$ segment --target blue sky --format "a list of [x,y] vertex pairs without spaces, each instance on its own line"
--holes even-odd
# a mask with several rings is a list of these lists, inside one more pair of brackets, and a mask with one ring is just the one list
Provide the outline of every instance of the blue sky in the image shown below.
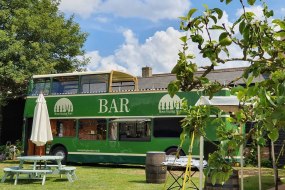
[[[224,11],[222,22],[229,25],[238,17],[241,7],[239,0],[235,0],[227,6],[219,0],[79,0],[61,0],[60,9],[67,16],[74,14],[76,22],[80,24],[81,30],[88,33],[89,35],[84,46],[86,52],[86,56],[91,58],[90,64],[87,67],[88,70],[98,71],[114,69],[126,71],[135,75],[140,76],[142,67],[149,66],[153,68],[153,73],[169,73],[176,63],[177,59],[177,54],[181,47],[179,39],[183,34],[179,29],[180,20],[177,17],[186,15],[190,8],[197,8],[201,14],[204,9],[202,4],[206,4],[211,8],[218,7]],[[284,0],[267,0],[266,2],[270,9],[274,10],[275,18],[285,18],[285,5]],[[202,60],[195,47],[190,46],[190,50],[196,55],[198,64],[203,65],[207,64],[207,60]],[[248,9],[253,11],[258,18],[261,14],[262,10],[260,4],[249,8],[247,4]],[[219,68],[246,66],[246,63],[230,63]],[[233,47],[231,52],[235,52],[235,47]]]

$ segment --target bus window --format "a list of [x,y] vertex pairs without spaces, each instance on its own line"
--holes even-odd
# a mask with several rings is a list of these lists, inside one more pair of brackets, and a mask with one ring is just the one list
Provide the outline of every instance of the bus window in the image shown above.
[[76,120],[70,119],[53,119],[51,120],[50,121],[51,125],[52,133],[54,137],[75,137],[76,135]]
[[106,140],[106,120],[90,119],[80,119],[79,122],[79,139],[84,140]]
[[155,137],[179,137],[181,132],[182,132],[181,124],[181,120],[184,118],[156,118],[155,117],[153,126],[154,130],[153,135]]
[[37,95],[41,92],[45,95],[49,94],[50,90],[50,78],[40,78],[38,79],[34,79],[33,82],[33,88],[31,92],[30,91],[30,95]]
[[53,78],[52,85],[52,94],[77,94],[78,92],[78,76],[64,76],[60,77],[57,77]]
[[108,80],[109,76],[106,74],[102,74],[98,75],[90,75],[82,76],[81,79],[81,88],[80,93],[103,93],[107,92],[108,86]]
[[[136,121],[121,121],[117,123],[119,131],[119,140],[122,141],[150,141],[150,121],[142,121],[138,120]],[[115,121],[114,123],[116,123]]]

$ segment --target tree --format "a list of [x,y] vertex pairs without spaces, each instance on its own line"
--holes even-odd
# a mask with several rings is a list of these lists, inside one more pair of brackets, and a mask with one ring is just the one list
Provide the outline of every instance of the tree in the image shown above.
[[6,103],[8,99],[20,97],[24,96],[27,90],[29,78],[34,74],[40,74],[68,72],[80,70],[83,65],[89,60],[84,58],[81,60],[76,57],[85,54],[82,48],[88,34],[80,31],[79,25],[73,21],[73,17],[66,19],[62,13],[58,11],[59,0],[0,0],[0,65],[0,135],[2,127],[2,106]]
[[73,21],[73,17],[66,19],[63,14],[58,10],[59,0],[2,0],[0,3],[0,45],[1,49],[0,54],[0,105],[4,103],[6,99],[24,95],[27,88],[28,79],[34,74],[58,73],[63,72],[71,72],[79,69],[86,63],[86,59],[81,60],[76,57],[84,54],[82,48],[87,36],[87,34],[80,31],[79,25]]
[[[217,135],[227,143],[226,147],[232,146],[236,148],[245,143],[247,139],[251,137],[254,141],[253,142],[259,145],[264,145],[266,140],[266,136],[273,142],[277,140],[279,135],[279,130],[284,129],[285,119],[285,59],[284,55],[285,45],[285,21],[280,19],[273,19],[274,12],[262,1],[263,9],[263,19],[257,19],[254,12],[249,12],[245,10],[246,3],[244,0],[240,0],[241,7],[243,8],[243,13],[231,26],[227,26],[220,21],[223,15],[223,11],[218,8],[209,9],[206,5],[203,15],[193,17],[197,9],[191,9],[186,16],[181,17],[181,22],[180,29],[188,33],[180,39],[183,43],[183,50],[179,52],[179,58],[176,65],[171,72],[177,75],[177,80],[170,83],[168,87],[170,95],[175,94],[178,90],[189,91],[195,89],[203,89],[203,92],[211,97],[218,91],[224,87],[229,86],[239,79],[243,79],[246,85],[236,87],[231,89],[232,93],[236,95],[241,102],[246,102],[251,104],[251,106],[244,106],[228,120],[241,125],[248,121],[253,121],[257,123],[246,136],[237,135],[233,135],[231,131],[226,130],[222,125],[217,130]],[[211,82],[206,76],[220,64],[224,64],[235,61],[237,65],[241,62],[248,62],[249,66],[239,78],[233,80],[227,84],[221,84],[217,82]],[[187,108],[189,113],[188,118],[183,124],[184,129],[183,132],[184,136],[189,136],[190,131],[195,131],[200,134],[203,134],[203,126],[200,120],[210,113],[210,108],[204,106],[200,106],[195,108]],[[225,158],[224,143],[224,147],[220,146],[218,152],[212,154],[209,158],[209,164],[214,163],[218,165],[209,166],[217,169],[211,175],[220,179],[220,181],[225,181],[228,177],[232,169],[220,161]],[[190,42],[196,46],[202,56],[210,61],[210,65],[199,68],[197,63],[194,62],[194,55],[190,54],[188,50]],[[243,55],[235,57],[229,50],[229,46],[236,46]],[[268,79],[251,85],[253,79],[261,75],[266,75]],[[212,34],[213,31],[219,31],[219,38],[215,40]],[[252,6],[256,4],[256,0],[247,0],[247,5]],[[201,76],[196,76],[195,73],[199,69],[205,70]],[[230,4],[233,0],[221,0],[222,3]]]

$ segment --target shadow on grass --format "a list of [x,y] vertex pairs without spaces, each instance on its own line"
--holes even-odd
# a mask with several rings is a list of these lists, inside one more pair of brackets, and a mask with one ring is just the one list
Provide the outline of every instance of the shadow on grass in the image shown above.
[[[247,190],[259,189],[258,176],[256,175],[254,176],[252,176],[244,177],[244,189]],[[274,187],[274,177],[272,176],[263,176],[261,177],[262,189],[264,190],[268,189],[272,187]]]
[[19,161],[17,160],[4,160],[6,161],[1,161],[0,164],[7,165],[15,164],[18,165],[19,163]]

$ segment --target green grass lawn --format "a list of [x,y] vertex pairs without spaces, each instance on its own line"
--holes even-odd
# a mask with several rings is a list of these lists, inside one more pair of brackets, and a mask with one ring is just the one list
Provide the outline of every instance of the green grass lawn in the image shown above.
[[[14,180],[8,180],[4,183],[0,183],[0,190],[12,190],[17,189],[22,190],[45,189],[55,190],[60,189],[60,190],[64,189],[73,190],[71,189],[84,190],[90,189],[99,190],[103,189],[114,190],[151,190],[164,189],[164,184],[154,184],[146,183],[145,171],[144,167],[132,166],[121,166],[99,165],[75,165],[77,169],[76,173],[79,179],[73,183],[69,183],[65,176],[60,180],[59,175],[48,175],[44,186],[41,185],[41,180],[31,180],[23,179],[18,181],[18,185],[14,186],[13,184]],[[244,190],[251,190],[258,189],[258,177],[256,176],[244,177],[245,186]],[[270,169],[268,169],[268,172],[265,172],[267,176],[264,175],[262,181],[263,189],[267,189],[273,186],[273,178],[272,173]],[[3,170],[4,167],[14,166],[19,163],[16,161],[8,161],[0,163],[0,170],[4,171]],[[172,179],[168,175],[167,181],[167,185],[172,184]],[[198,185],[199,180],[198,177],[193,177],[193,181]],[[1,179],[4,173],[5,172],[0,172],[0,177]]]

